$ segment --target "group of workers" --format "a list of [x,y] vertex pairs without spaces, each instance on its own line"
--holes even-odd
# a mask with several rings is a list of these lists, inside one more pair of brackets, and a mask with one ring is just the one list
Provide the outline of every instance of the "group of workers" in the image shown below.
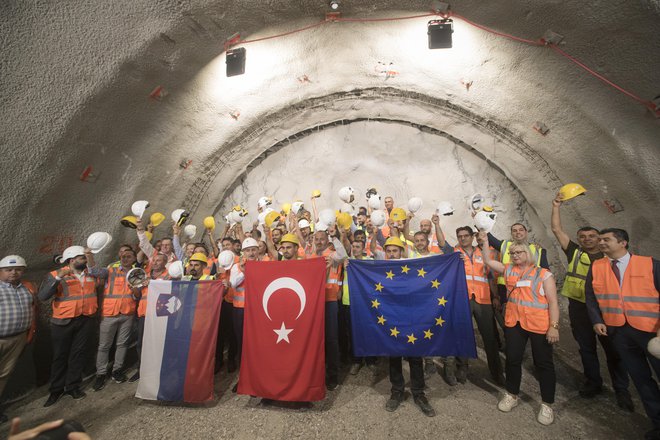
[[[325,325],[326,389],[337,389],[342,355],[351,360],[350,374],[358,374],[363,365],[375,372],[376,358],[353,358],[350,347],[350,291],[344,266],[352,259],[399,259],[460,252],[464,263],[470,307],[483,342],[492,381],[505,389],[497,409],[507,413],[519,404],[523,356],[529,339],[542,402],[536,419],[543,425],[552,424],[556,382],[552,345],[559,341],[560,312],[555,278],[549,269],[545,248],[529,242],[527,227],[519,222],[511,226],[511,237],[500,241],[488,232],[467,226],[456,229],[456,246],[449,245],[442,230],[439,213],[419,222],[420,231],[410,232],[412,214],[395,207],[393,197],[385,197],[385,225],[368,206],[357,209],[348,222],[326,221],[303,207],[270,215],[272,201],[263,197],[259,202],[260,219],[247,231],[240,222],[228,224],[216,242],[213,226],[204,230],[208,242],[182,242],[181,222],[173,223],[172,236],[153,241],[153,224],[144,225],[139,218],[134,221],[138,245],[120,245],[117,261],[105,267],[98,266],[91,249],[80,246],[67,247],[60,259],[62,266],[48,274],[38,290],[23,278],[27,265],[22,257],[13,254],[0,260],[0,394],[25,345],[34,336],[37,302],[51,301],[52,313],[50,328],[53,350],[49,396],[43,406],[53,406],[64,394],[80,400],[86,396],[81,386],[90,346],[100,322],[93,391],[101,391],[109,378],[118,383],[139,381],[139,368],[129,379],[125,357],[136,332],[139,357],[145,318],[147,282],[134,286],[126,277],[133,268],[142,267],[148,279],[220,280],[226,287],[219,325],[216,353],[216,373],[226,365],[228,373],[240,368],[245,297],[245,261],[326,258]],[[551,228],[567,257],[568,267],[560,294],[568,299],[568,319],[580,353],[585,380],[578,394],[587,400],[603,392],[596,340],[603,346],[618,406],[624,411],[635,411],[627,383],[630,375],[653,427],[644,438],[660,439],[660,392],[652,374],[660,375],[660,361],[648,351],[649,341],[660,334],[660,263],[653,258],[629,254],[629,237],[624,229],[581,227],[574,242],[561,226],[560,208],[566,197],[559,193],[552,203]],[[436,415],[424,393],[425,380],[437,365],[433,359],[408,357],[413,401],[427,417]],[[394,412],[404,399],[403,358],[389,358],[389,375],[392,387],[385,409]],[[467,381],[468,359],[444,358],[442,373],[450,386]],[[111,371],[109,357],[112,345],[117,344]],[[504,369],[498,351],[505,350]]]

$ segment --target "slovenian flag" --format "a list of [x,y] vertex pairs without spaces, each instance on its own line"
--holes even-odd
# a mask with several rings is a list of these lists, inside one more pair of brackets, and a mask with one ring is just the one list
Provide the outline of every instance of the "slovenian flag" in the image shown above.
[[141,358],[140,377],[136,397],[151,400],[194,402],[205,402],[213,399],[214,379],[214,361],[219,319],[224,287],[220,281],[176,281],[152,280],[149,284]]

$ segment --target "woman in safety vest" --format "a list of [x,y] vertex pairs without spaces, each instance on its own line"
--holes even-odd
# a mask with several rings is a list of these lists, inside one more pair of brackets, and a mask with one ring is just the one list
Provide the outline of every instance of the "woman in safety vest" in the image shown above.
[[559,341],[559,309],[557,300],[556,285],[552,274],[546,269],[536,266],[528,246],[521,244],[513,244],[509,248],[511,263],[505,265],[491,258],[487,245],[487,235],[482,230],[479,241],[482,248],[484,261],[490,268],[505,275],[507,303],[505,315],[506,362],[506,392],[498,404],[498,409],[504,412],[510,412],[519,402],[518,394],[520,389],[523,356],[528,338],[531,342],[534,363],[539,376],[542,404],[536,420],[543,425],[550,425],[554,419],[553,409],[549,406],[554,402],[556,379],[553,360],[552,344]]

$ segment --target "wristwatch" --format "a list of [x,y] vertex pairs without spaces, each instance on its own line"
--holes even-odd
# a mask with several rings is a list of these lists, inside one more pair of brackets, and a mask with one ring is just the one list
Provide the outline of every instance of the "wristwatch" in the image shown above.
[[551,322],[550,325],[553,328],[559,330],[559,322],[557,321],[553,321],[555,322]]

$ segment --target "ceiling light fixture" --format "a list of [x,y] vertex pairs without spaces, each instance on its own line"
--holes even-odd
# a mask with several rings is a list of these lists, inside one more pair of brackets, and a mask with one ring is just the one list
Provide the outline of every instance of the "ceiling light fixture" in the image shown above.
[[339,9],[340,5],[340,1],[338,0],[332,0],[330,3],[330,8],[335,11]]
[[245,73],[246,49],[242,47],[226,51],[226,77],[241,75]]
[[447,48],[451,48],[452,46],[453,21],[450,19],[442,19],[440,20],[433,20],[429,21],[427,26],[428,42],[429,49]]

